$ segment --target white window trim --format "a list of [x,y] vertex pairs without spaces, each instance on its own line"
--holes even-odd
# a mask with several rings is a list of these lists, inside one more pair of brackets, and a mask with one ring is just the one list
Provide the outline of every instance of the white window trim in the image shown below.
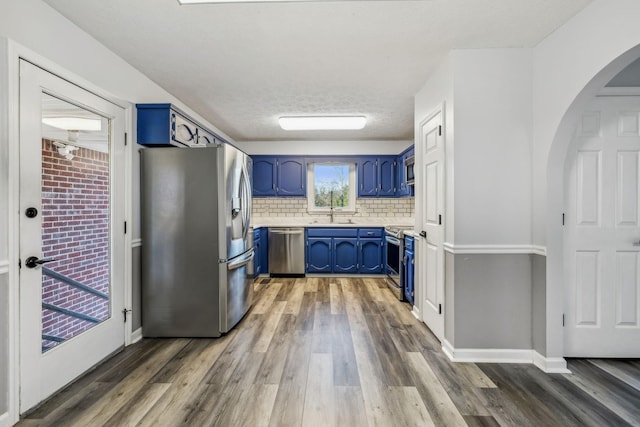
[[316,162],[309,162],[307,166],[307,210],[309,214],[329,214],[332,208],[328,207],[316,207],[315,204],[314,166],[317,164],[327,165],[328,164],[349,164],[349,197],[350,203],[348,207],[334,207],[333,209],[334,213],[356,213],[356,188],[357,184],[356,173],[356,166],[355,162],[342,162],[318,161]]

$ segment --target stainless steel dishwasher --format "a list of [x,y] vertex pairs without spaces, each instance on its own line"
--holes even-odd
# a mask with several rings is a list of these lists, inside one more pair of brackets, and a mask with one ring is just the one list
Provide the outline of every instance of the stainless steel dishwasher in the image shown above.
[[304,228],[269,228],[269,240],[268,244],[269,252],[269,272],[271,276],[286,275],[304,275],[305,271],[305,237]]

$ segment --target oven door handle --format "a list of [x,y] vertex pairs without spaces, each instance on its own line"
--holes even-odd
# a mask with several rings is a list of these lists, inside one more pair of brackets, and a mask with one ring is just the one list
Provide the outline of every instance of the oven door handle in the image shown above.
[[386,238],[387,243],[391,243],[391,244],[399,246],[400,244],[400,240],[394,237],[390,236],[387,235]]

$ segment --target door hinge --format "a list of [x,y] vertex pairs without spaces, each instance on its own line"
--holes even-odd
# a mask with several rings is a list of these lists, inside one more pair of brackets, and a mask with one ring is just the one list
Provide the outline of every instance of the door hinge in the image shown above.
[[442,136],[442,127],[440,124],[438,127],[438,135],[441,136]]
[[124,145],[127,146],[127,141],[128,135],[125,131],[124,138]]
[[441,225],[442,225],[442,216],[440,213],[438,216],[438,224]]
[[563,213],[562,216],[562,224],[564,227],[565,223],[565,213]]
[[438,307],[439,313],[437,314],[442,314],[442,304],[439,304]]
[[122,311],[124,319],[124,323],[128,322],[127,321],[127,313],[133,311],[130,309],[124,308]]
[[565,324],[565,316],[563,313],[562,318],[562,325],[564,328]]
[[124,234],[128,233],[127,232],[127,223],[125,220],[124,225]]
[[21,259],[18,260],[18,266],[20,270],[22,266]]

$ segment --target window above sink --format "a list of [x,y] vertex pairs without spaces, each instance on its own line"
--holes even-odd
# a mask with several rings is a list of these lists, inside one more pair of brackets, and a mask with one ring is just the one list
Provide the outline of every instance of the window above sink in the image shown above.
[[329,214],[334,213],[355,213],[356,207],[356,166],[355,162],[346,162],[310,161],[307,165],[307,187],[308,213],[318,214],[323,213]]

